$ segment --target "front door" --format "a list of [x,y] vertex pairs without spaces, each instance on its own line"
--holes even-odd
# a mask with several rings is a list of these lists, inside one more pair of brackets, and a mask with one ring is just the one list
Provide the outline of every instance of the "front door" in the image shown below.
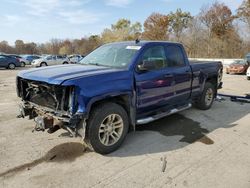
[[162,107],[166,107],[171,105],[171,101],[174,95],[174,78],[172,73],[167,69],[166,64],[166,58],[165,49],[163,45],[157,45],[156,45],[145,48],[139,60],[138,65],[142,64],[145,61],[149,62],[150,61],[154,62],[156,65],[154,69],[146,71],[138,71],[135,75],[136,82],[137,102],[137,113],[139,117],[143,114],[147,112],[154,112],[154,110],[158,110]]

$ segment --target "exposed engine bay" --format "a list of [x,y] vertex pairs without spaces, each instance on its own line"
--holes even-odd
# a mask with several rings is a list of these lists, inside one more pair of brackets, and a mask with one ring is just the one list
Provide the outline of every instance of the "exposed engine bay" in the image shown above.
[[45,129],[49,129],[48,132],[52,133],[59,129],[59,128],[63,128],[70,132],[72,135],[76,135],[76,128],[80,120],[79,116],[74,115],[74,107],[76,103],[75,94],[75,89],[73,86],[69,86],[53,85],[45,83],[18,78],[17,79],[17,92],[18,96],[22,98],[22,102],[20,105],[20,117],[29,116],[29,119],[34,119],[36,125],[34,130],[39,131],[44,131]]
[[33,81],[26,80],[22,79],[17,79],[18,85],[18,94],[24,101],[28,101],[41,106],[49,108],[54,111],[56,112],[60,111],[69,112],[69,109],[72,104],[72,96],[74,88],[72,87],[68,87],[57,85],[50,85],[50,84]]

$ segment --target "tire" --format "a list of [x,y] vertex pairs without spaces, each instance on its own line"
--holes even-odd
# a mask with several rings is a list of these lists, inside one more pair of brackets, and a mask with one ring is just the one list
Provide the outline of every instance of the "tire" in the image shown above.
[[247,80],[250,80],[250,77],[247,76]]
[[40,65],[40,67],[47,66],[47,63],[46,62],[42,62]]
[[68,64],[68,62],[63,62],[63,64]]
[[226,72],[226,74],[229,74],[229,72]]
[[89,147],[91,149],[98,153],[103,154],[107,154],[112,152],[118,149],[123,142],[128,132],[129,126],[128,116],[124,108],[119,105],[115,103],[105,103],[98,106],[92,111],[89,119],[87,122],[86,134],[87,133],[85,141]]
[[199,100],[195,102],[195,106],[199,109],[203,110],[207,110],[210,109],[213,103],[215,95],[215,88],[213,84],[209,82],[206,82],[204,88],[200,97]]
[[25,62],[21,62],[20,65],[21,63],[21,67],[25,67],[26,63],[25,65]]
[[10,63],[8,66],[8,69],[15,69],[15,67],[16,67],[14,63]]

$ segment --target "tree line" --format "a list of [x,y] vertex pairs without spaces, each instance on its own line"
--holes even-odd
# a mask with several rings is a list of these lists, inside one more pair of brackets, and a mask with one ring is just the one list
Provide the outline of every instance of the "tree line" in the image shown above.
[[233,14],[229,7],[223,3],[217,1],[210,5],[204,6],[201,9],[198,15],[192,16],[190,12],[186,12],[179,9],[168,14],[153,13],[144,21],[143,25],[139,22],[132,23],[129,19],[123,18],[119,20],[109,28],[104,29],[100,35],[93,35],[89,37],[84,37],[80,39],[69,40],[51,39],[49,42],[40,44],[33,43],[25,43],[21,40],[16,40],[14,46],[10,46],[7,41],[0,41],[0,52],[22,54],[79,54],[86,55],[96,48],[103,44],[111,42],[120,41],[134,40],[138,39],[143,40],[161,40],[174,41],[183,43],[190,57],[223,58],[240,58],[244,57],[246,53],[250,52],[250,0],[244,0],[238,8],[235,14]]

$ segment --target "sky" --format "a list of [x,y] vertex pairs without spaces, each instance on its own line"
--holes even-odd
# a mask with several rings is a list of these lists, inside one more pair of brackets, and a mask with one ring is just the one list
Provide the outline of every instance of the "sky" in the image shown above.
[[[111,24],[114,24],[118,19],[123,18],[130,19],[132,23],[138,21],[143,24],[145,20],[151,13],[156,12],[164,14],[168,14],[172,11],[175,12],[177,8],[181,8],[184,11],[189,11],[193,15],[197,15],[199,12],[202,6],[211,4],[212,0],[0,0],[0,41],[5,40],[9,42],[12,46],[17,38],[27,42],[32,42],[41,43],[48,42],[51,38],[66,39],[74,39],[101,33],[104,28],[110,28]],[[221,0],[218,2],[222,2],[229,6],[234,13],[242,2],[242,0]]]

